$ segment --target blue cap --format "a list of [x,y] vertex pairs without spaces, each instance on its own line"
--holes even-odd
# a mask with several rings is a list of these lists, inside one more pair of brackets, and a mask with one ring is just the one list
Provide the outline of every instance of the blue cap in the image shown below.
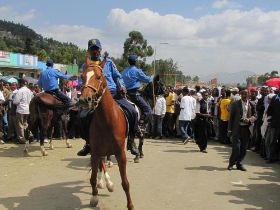
[[55,64],[54,63],[52,59],[48,59],[46,63],[46,65],[51,67]]
[[133,61],[137,61],[138,57],[137,55],[129,55],[128,60]]
[[88,49],[95,46],[99,48],[102,48],[101,45],[100,41],[97,39],[92,39],[88,41]]

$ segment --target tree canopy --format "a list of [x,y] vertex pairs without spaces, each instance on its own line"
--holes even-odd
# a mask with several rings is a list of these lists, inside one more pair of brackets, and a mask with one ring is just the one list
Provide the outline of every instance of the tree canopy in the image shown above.
[[57,63],[72,64],[75,59],[80,66],[84,61],[86,50],[82,50],[77,46],[71,43],[64,43],[54,40],[51,38],[45,38],[37,33],[33,30],[26,26],[8,21],[0,20],[0,50],[9,51],[11,52],[38,55],[39,59],[43,61],[50,57]]

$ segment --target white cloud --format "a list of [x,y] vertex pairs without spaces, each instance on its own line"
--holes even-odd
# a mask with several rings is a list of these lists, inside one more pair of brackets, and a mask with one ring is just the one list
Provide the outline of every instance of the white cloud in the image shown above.
[[164,38],[166,39],[171,38],[178,39],[182,39],[187,36],[191,36],[195,33],[196,29],[196,25],[194,20],[192,19],[185,18],[182,16],[174,14],[170,14],[162,16],[158,13],[152,11],[148,9],[137,9],[132,11],[128,13],[121,9],[112,9],[108,17],[109,22],[110,26],[123,33],[127,33],[132,30],[139,30],[148,33],[150,37],[159,38]]
[[103,33],[101,29],[98,29],[82,25],[45,25],[45,26],[37,29],[38,32],[47,37],[52,38],[59,41],[66,42],[71,42],[76,44],[82,48],[86,48],[87,46],[87,40],[88,40],[95,37],[101,37]]
[[215,0],[213,4],[212,5],[213,8],[220,9],[225,7],[229,5],[230,4],[230,0]]
[[217,9],[233,9],[242,8],[242,5],[238,4],[239,3],[232,1],[234,0],[215,0],[212,5],[212,8]]
[[[260,9],[254,9],[246,11],[238,9],[229,9],[216,14],[208,14],[196,19],[190,18],[175,14],[162,15],[149,9],[138,9],[127,12],[122,9],[112,9],[107,18],[107,24],[101,28],[97,28],[84,25],[56,25],[52,23],[47,23],[40,26],[40,28],[34,28],[38,33],[61,41],[74,43],[83,48],[87,48],[87,41],[92,38],[99,38],[103,46],[103,49],[109,52],[111,56],[117,57],[121,56],[123,49],[123,44],[130,31],[135,30],[140,31],[152,46],[157,45],[157,59],[162,58],[172,58],[180,64],[185,73],[193,75],[224,71],[231,72],[236,72],[242,70],[249,70],[257,72],[264,72],[279,68],[279,60],[280,54],[279,50],[280,42],[280,11],[263,11]],[[8,7],[0,7],[0,18],[9,14],[12,10]],[[36,12],[32,11],[30,16],[21,14],[14,12],[12,16],[17,17],[17,16],[26,17],[26,20],[31,20],[34,16]],[[158,45],[162,42],[168,42],[170,45]]]
[[36,10],[32,9],[24,13],[19,13],[12,8],[13,7],[7,6],[0,6],[0,19],[2,19],[17,22],[21,23],[25,23],[32,20],[36,17]]
[[[265,12],[259,9],[253,9],[248,11],[234,10],[226,10],[218,14],[201,16],[203,17],[196,19],[186,18],[182,16],[173,14],[163,15],[148,9],[139,9],[127,12],[121,9],[112,9],[108,17],[109,29],[114,33],[125,38],[130,30],[139,30],[150,43],[169,42],[169,46],[157,46],[161,48],[157,52],[157,57],[172,57],[185,67],[185,71],[188,71],[193,74],[206,73],[205,66],[207,66],[207,70],[217,72],[222,70],[225,71],[252,70],[258,72],[268,71],[272,68],[278,68],[278,62],[276,58],[280,55],[277,48],[280,44],[280,11]],[[248,54],[253,55],[248,57]]]

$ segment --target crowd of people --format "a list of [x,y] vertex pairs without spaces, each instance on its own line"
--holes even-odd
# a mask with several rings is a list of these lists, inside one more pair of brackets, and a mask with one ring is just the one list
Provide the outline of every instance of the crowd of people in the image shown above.
[[149,134],[154,138],[161,138],[164,136],[168,138],[180,137],[184,144],[192,141],[196,142],[201,152],[207,153],[207,140],[212,139],[224,144],[232,145],[232,153],[229,162],[228,168],[230,171],[235,164],[239,170],[246,171],[243,162],[247,148],[259,154],[270,163],[278,161],[280,153],[280,126],[279,117],[280,111],[279,107],[280,103],[279,89],[263,86],[255,90],[222,87],[218,88],[210,88],[197,86],[192,88],[186,87],[174,90],[173,87],[169,87],[166,95],[157,97],[153,120],[153,131]]
[[[278,161],[280,153],[280,94],[278,89],[264,86],[255,90],[221,87],[213,88],[196,86],[175,89],[169,85],[166,90],[155,91],[154,106],[152,110],[149,104],[140,94],[141,82],[150,83],[155,80],[154,76],[148,76],[140,69],[136,67],[137,55],[130,55],[128,59],[129,66],[121,74],[111,60],[107,59],[103,72],[106,78],[108,87],[116,102],[129,113],[131,119],[128,146],[132,154],[137,155],[139,151],[134,142],[135,132],[137,132],[137,114],[135,109],[124,97],[120,97],[119,93],[126,94],[141,109],[142,113],[139,124],[148,124],[145,136],[157,139],[168,138],[180,138],[184,145],[191,141],[196,142],[200,151],[206,154],[208,140],[213,139],[223,144],[232,145],[232,153],[229,159],[228,170],[232,170],[235,164],[238,170],[246,171],[243,162],[248,148],[258,153],[270,163]],[[19,79],[17,83],[0,82],[0,102],[1,108],[0,119],[3,136],[0,142],[13,141],[20,144],[24,144],[28,138],[33,138],[28,129],[29,104],[32,98],[43,90],[44,91],[61,99],[63,103],[70,107],[78,101],[79,85],[76,77],[62,73],[53,68],[53,62],[50,58],[47,62],[47,69],[41,73],[38,84],[27,84],[27,80]],[[88,41],[88,46],[91,62],[100,64],[101,44],[97,38]],[[87,127],[87,125],[82,126],[70,120],[69,128],[69,138],[80,137],[81,127]],[[78,154],[82,156],[89,154],[89,138],[84,134],[86,145]],[[60,122],[55,128],[55,137],[62,138],[62,126]],[[74,80],[67,84],[62,83],[64,92],[60,89],[57,79],[67,79]]]
[[[0,106],[1,110],[0,115],[0,127],[2,135],[1,142],[3,144],[6,142],[13,142],[19,144],[25,144],[27,140],[34,140],[34,137],[39,138],[38,136],[34,136],[28,129],[28,117],[30,113],[29,106],[31,99],[38,94],[42,92],[42,88],[37,84],[29,83],[24,79],[19,79],[17,83],[15,82],[10,83],[3,80],[0,81]],[[77,102],[78,96],[77,84],[67,84],[67,87],[65,89],[65,94],[72,99],[73,103]],[[58,138],[62,138],[62,122],[58,121],[54,129],[54,137]],[[80,132],[78,127],[76,128],[69,122],[69,127],[71,128],[70,135],[72,138],[79,137]],[[45,143],[49,142],[46,138]]]

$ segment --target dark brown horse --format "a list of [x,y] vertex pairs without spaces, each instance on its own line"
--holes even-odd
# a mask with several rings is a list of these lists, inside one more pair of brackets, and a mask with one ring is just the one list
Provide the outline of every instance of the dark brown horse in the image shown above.
[[[29,106],[30,112],[29,120],[28,124],[30,129],[34,135],[37,134],[38,136],[38,128],[40,133],[40,143],[41,151],[43,156],[47,156],[48,154],[45,149],[44,144],[44,140],[50,135],[50,149],[54,149],[52,142],[52,135],[55,122],[61,118],[63,123],[63,133],[67,149],[72,147],[68,139],[67,122],[67,113],[64,111],[62,102],[55,97],[50,94],[42,92],[35,96],[31,101]],[[28,144],[27,143],[24,150],[27,154],[28,150]]]
[[80,101],[81,107],[87,109],[94,111],[90,124],[89,132],[89,136],[91,152],[91,160],[92,172],[90,181],[92,186],[92,196],[90,204],[95,207],[98,203],[97,177],[98,167],[105,162],[100,159],[108,155],[115,155],[117,160],[122,182],[122,186],[126,194],[127,200],[127,208],[130,210],[135,210],[131,199],[126,171],[126,164],[127,162],[125,150],[125,143],[127,126],[126,125],[126,120],[123,112],[114,100],[108,88],[106,79],[102,72],[106,61],[106,56],[99,66],[92,63],[89,58],[87,58],[86,67],[82,75],[83,83],[83,87],[81,92]]

